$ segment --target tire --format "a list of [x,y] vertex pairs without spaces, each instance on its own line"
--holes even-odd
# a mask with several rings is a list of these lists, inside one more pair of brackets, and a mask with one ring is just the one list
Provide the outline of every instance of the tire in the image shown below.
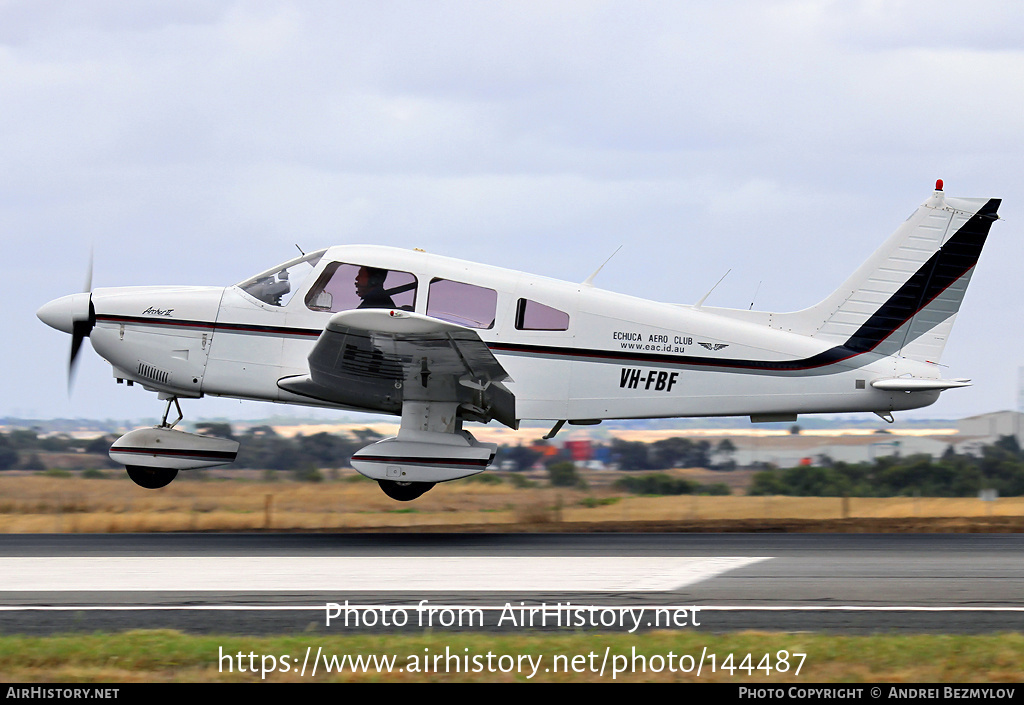
[[393,499],[400,501],[410,501],[419,497],[433,487],[435,483],[419,482],[413,482],[403,483],[387,480],[377,480],[383,492]]
[[138,485],[147,489],[158,489],[167,486],[170,482],[174,480],[178,473],[177,469],[156,468],[141,466],[126,466],[126,470],[130,478]]

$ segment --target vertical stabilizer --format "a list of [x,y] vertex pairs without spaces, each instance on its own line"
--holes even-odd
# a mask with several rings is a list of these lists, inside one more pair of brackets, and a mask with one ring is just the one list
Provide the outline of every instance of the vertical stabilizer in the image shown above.
[[1000,199],[946,198],[939,181],[936,190],[844,284],[818,305],[795,313],[782,315],[788,327],[816,337],[830,340],[856,353],[873,352],[889,355],[895,354],[922,361],[938,362],[992,223],[996,219]]

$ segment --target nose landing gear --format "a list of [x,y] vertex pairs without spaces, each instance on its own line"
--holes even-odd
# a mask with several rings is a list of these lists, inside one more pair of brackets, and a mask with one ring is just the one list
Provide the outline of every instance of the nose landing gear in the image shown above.
[[[110,456],[114,461],[124,464],[130,478],[138,485],[147,489],[158,489],[164,487],[174,480],[180,470],[196,469],[228,464],[235,460],[239,446],[238,441],[178,431],[174,428],[183,416],[176,397],[166,395],[167,406],[160,425],[131,431],[120,438],[111,446]],[[172,403],[177,411],[177,418],[168,424],[167,420]]]
[[419,497],[433,487],[436,483],[428,482],[399,482],[387,480],[378,480],[380,487],[389,497],[398,501],[410,501]]
[[174,480],[178,473],[177,469],[158,468],[128,465],[126,469],[128,476],[138,485],[147,489],[159,489],[164,487]]

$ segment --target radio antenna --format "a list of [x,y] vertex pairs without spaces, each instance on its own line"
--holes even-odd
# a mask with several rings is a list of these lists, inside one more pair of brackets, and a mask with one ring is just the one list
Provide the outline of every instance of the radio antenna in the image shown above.
[[697,309],[701,308],[701,307],[705,301],[715,289],[726,277],[731,271],[731,267],[702,298],[695,304],[694,308]]
[[748,309],[748,310],[752,310],[754,304],[754,300],[755,300],[758,293],[763,280],[759,281],[750,305]]
[[621,244],[588,278],[583,282],[583,285],[588,286],[593,286],[593,282],[596,277],[606,264],[623,248]]

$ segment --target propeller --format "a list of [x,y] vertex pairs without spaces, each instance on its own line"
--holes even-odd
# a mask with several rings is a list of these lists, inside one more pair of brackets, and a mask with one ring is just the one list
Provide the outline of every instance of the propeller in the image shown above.
[[72,337],[68,367],[68,390],[69,396],[72,388],[77,358],[83,342],[90,334],[95,325],[96,319],[95,309],[92,300],[92,283],[94,258],[93,249],[90,248],[89,260],[86,279],[83,293],[88,294],[88,305],[85,311],[86,315],[83,319],[79,310],[72,317],[72,328],[71,333]]
[[83,320],[74,320],[72,328],[72,337],[68,368],[68,387],[69,395],[72,387],[76,362],[79,353],[83,342],[90,334],[95,324],[96,316],[91,297],[91,292],[89,292],[88,309],[87,317]]

